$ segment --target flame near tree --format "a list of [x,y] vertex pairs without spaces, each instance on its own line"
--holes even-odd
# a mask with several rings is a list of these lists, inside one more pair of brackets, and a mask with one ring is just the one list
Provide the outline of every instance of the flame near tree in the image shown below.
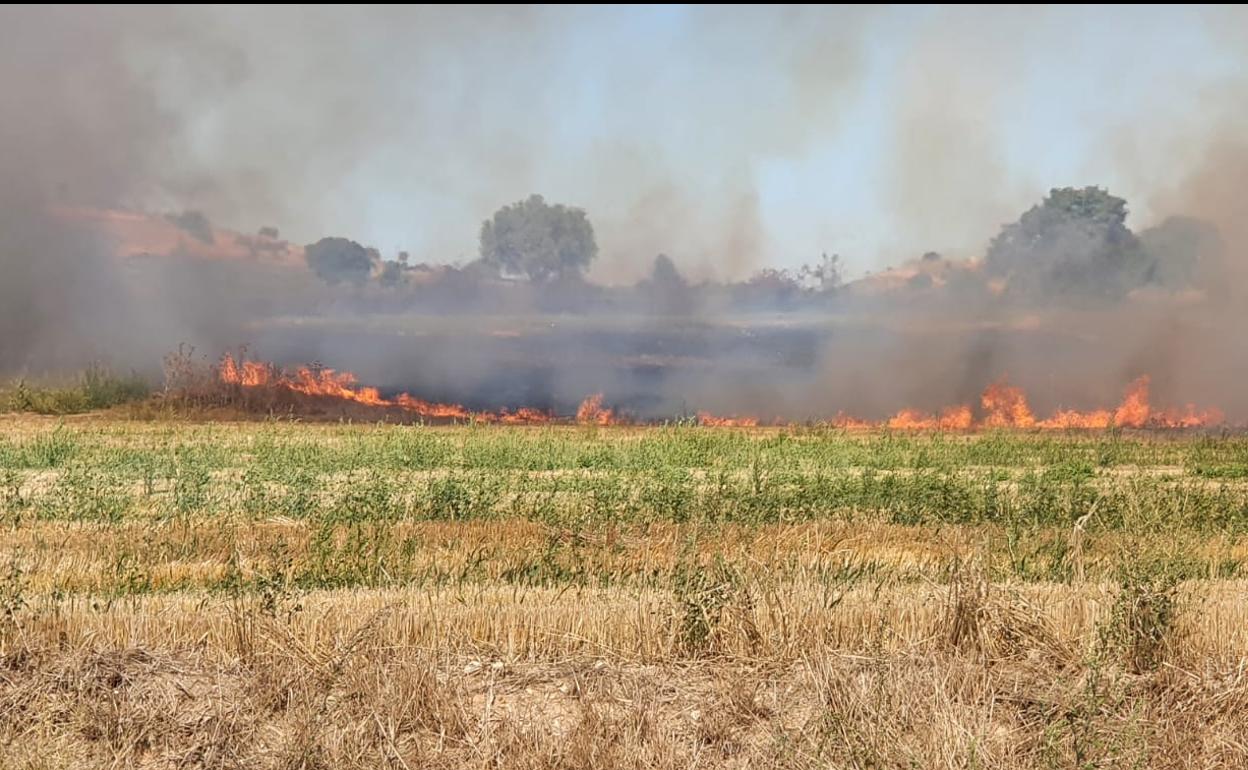
[[[968,431],[976,429],[1105,429],[1110,427],[1175,429],[1217,425],[1224,419],[1218,410],[1197,410],[1192,404],[1182,409],[1153,409],[1150,403],[1149,377],[1142,376],[1129,385],[1121,403],[1113,410],[1076,411],[1060,409],[1047,419],[1038,419],[1030,408],[1023,390],[1002,380],[989,385],[980,397],[983,419],[976,421],[972,407],[966,404],[950,407],[935,415],[913,409],[903,409],[883,422],[872,422],[841,414],[829,422],[843,429],[870,429]],[[219,379],[224,384],[249,390],[285,391],[312,398],[337,400],[383,409],[393,409],[428,419],[509,424],[546,424],[558,419],[549,412],[527,407],[511,411],[473,411],[460,404],[429,402],[404,392],[386,399],[377,388],[360,386],[354,374],[328,368],[300,367],[288,374],[269,363],[241,360],[226,354],[217,368]],[[576,411],[575,422],[592,425],[615,425],[629,422],[612,408],[605,406],[603,393],[588,396]],[[707,427],[749,427],[786,424],[781,421],[766,422],[755,416],[721,416],[699,411],[696,422]]]

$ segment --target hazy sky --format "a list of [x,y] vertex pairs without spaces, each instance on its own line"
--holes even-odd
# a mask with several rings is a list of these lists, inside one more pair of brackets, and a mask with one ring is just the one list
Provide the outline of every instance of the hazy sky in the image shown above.
[[273,224],[299,243],[339,234],[379,247],[387,256],[406,248],[418,262],[472,258],[480,223],[496,208],[532,193],[586,208],[597,230],[602,256],[593,274],[604,280],[633,280],[664,250],[690,273],[733,277],[765,265],[794,267],[826,251],[842,253],[854,273],[881,268],[933,249],[957,256],[977,255],[995,230],[1056,186],[1098,184],[1129,200],[1137,227],[1164,213],[1149,210],[1215,127],[1227,84],[1240,81],[1247,63],[1243,37],[1223,33],[1245,17],[1233,10],[1151,7],[790,9],[782,8],[204,8],[122,11],[122,23],[98,27],[133,78],[170,120],[159,134],[159,163],[118,202],[160,210],[200,207],[215,223],[247,231]]

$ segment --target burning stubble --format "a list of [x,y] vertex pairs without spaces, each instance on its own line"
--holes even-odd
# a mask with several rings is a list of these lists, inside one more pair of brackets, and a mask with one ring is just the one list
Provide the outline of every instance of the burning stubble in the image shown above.
[[[1196,215],[1217,225],[1226,244],[1224,260],[1204,265],[1190,296],[1137,296],[1069,309],[1061,296],[1027,302],[986,290],[866,294],[871,278],[853,283],[814,312],[791,313],[778,293],[741,309],[737,297],[768,285],[752,279],[774,256],[776,237],[756,172],[762,160],[794,159],[841,129],[840,99],[868,82],[860,39],[882,21],[871,12],[749,11],[745,21],[711,9],[656,20],[655,55],[633,71],[607,73],[621,99],[593,119],[592,142],[569,142],[550,119],[584,105],[583,99],[555,86],[567,62],[533,51],[611,12],[582,10],[565,17],[543,10],[315,11],[275,29],[272,9],[5,9],[2,84],[15,118],[1,123],[0,368],[9,375],[61,371],[99,360],[156,375],[161,354],[186,341],[215,361],[221,352],[245,342],[282,367],[324,361],[392,397],[399,393],[476,413],[574,414],[587,395],[602,392],[605,406],[646,420],[705,414],[716,420],[803,421],[846,415],[876,424],[919,413],[956,425],[988,419],[980,395],[1002,377],[1024,389],[1040,422],[1064,411],[1111,410],[1129,384],[1148,375],[1156,403],[1221,408],[1232,422],[1248,417],[1248,398],[1237,385],[1248,357],[1224,332],[1245,320],[1235,297],[1243,269],[1240,116],[1226,98],[1201,126],[1197,166],[1168,175],[1180,182],[1147,202],[1149,210]],[[536,188],[587,207],[598,231],[602,256],[586,282],[554,287],[512,285],[498,304],[435,290],[408,301],[377,291],[325,286],[304,268],[299,245],[331,230],[366,229],[391,206],[409,206],[439,223],[416,251],[418,261],[468,258],[479,221],[502,202]],[[900,117],[887,199],[898,235],[939,246],[988,239],[999,220],[1032,196],[1011,172],[990,126],[1009,106],[995,77],[956,80],[968,63],[930,42],[964,20],[956,10],[911,19],[916,46],[899,59],[957,84],[943,96],[920,80],[904,78],[891,113]],[[646,274],[657,252],[669,253],[692,287],[674,302],[622,301],[623,284]],[[988,59],[1009,65],[1011,36],[1031,23],[1053,32],[1052,11],[1030,18],[995,16],[979,21]],[[172,239],[126,243],[131,234],[54,213],[69,210],[158,222],[181,233]],[[484,157],[489,168],[432,166],[419,175],[411,158]],[[695,76],[721,65],[697,108],[679,109]],[[367,194],[370,185],[393,189],[396,174],[419,181],[410,200]],[[774,72],[740,63],[763,49],[784,51]],[[403,85],[449,76],[455,88],[416,92]],[[978,262],[942,261],[974,284]],[[271,221],[281,225],[284,238],[243,234]],[[689,60],[669,67],[676,49],[691,51]],[[342,57],[315,56],[341,44]]]

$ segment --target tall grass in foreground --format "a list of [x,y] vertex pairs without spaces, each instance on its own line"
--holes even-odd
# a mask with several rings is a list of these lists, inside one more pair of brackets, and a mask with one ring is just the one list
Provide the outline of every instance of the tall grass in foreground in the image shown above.
[[478,768],[716,767],[1129,768],[1242,767],[1248,756],[1241,739],[1248,720],[1248,680],[1222,632],[1243,625],[1242,586],[1205,598],[1205,614],[1192,613],[1191,598],[1125,576],[1120,585],[1014,591],[987,583],[969,568],[947,587],[904,592],[858,590],[832,597],[810,587],[753,596],[723,572],[682,580],[675,594],[632,596],[609,591],[320,592],[298,595],[274,589],[209,603],[194,595],[103,604],[16,602],[0,621],[0,764],[6,767]]
[[975,436],[848,433],[820,428],[744,431],[673,426],[639,429],[152,423],[2,418],[0,433],[0,768],[747,768],[1235,768],[1248,766],[1248,593],[1247,441],[1243,437],[993,433]]

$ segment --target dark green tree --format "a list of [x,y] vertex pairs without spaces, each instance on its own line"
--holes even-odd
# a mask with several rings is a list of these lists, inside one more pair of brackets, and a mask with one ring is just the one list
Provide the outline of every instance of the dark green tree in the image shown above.
[[1149,261],[1137,238],[1126,225],[1126,201],[1096,187],[1053,189],[1043,201],[1026,212],[1017,222],[1006,225],[990,244],[984,265],[989,276],[1005,279],[1009,293],[1039,297],[1062,295],[1120,296],[1149,280]]
[[483,263],[501,274],[526,276],[534,282],[546,282],[580,276],[598,252],[592,226],[583,210],[546,203],[540,195],[532,195],[528,199],[503,207],[482,225],[480,236],[480,253]]
[[349,239],[337,237],[328,237],[306,247],[305,254],[308,265],[318,276],[328,283],[335,284],[346,282],[359,286],[365,283],[371,275],[376,253]]

